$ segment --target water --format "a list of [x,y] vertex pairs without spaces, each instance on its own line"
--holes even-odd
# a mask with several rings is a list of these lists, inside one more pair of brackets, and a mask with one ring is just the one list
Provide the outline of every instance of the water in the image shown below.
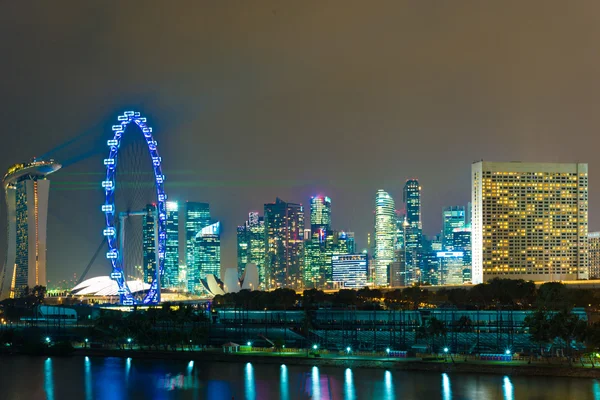
[[90,399],[118,400],[130,399],[159,400],[166,399],[257,400],[280,399],[290,400],[297,399],[380,399],[384,400],[401,399],[503,399],[507,400],[522,399],[589,399],[600,400],[600,381],[593,379],[528,377],[511,377],[499,375],[455,374],[392,371],[375,369],[341,368],[253,364],[249,363],[212,363],[110,358],[44,358],[23,356],[0,358],[0,398],[4,400],[31,399],[63,400]]

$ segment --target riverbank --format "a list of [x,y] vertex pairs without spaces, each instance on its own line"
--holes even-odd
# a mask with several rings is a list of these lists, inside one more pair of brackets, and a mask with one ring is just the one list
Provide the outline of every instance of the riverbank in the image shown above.
[[529,364],[525,361],[498,362],[494,361],[466,361],[455,357],[454,364],[450,359],[434,361],[423,361],[417,358],[407,359],[373,358],[367,357],[330,355],[321,357],[306,357],[305,353],[281,354],[269,354],[258,352],[223,353],[215,351],[181,351],[177,352],[167,351],[124,350],[112,349],[91,349],[79,348],[74,351],[72,356],[109,357],[174,360],[194,360],[202,362],[226,362],[268,364],[305,365],[314,366],[350,368],[374,368],[405,371],[416,371],[431,372],[492,374],[514,376],[540,376],[563,377],[600,378],[600,368],[583,367],[579,364],[574,366],[536,362]]

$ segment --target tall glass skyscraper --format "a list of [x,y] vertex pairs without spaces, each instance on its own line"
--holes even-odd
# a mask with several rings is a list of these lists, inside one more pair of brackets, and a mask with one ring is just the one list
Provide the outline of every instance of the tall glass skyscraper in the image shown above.
[[265,204],[264,213],[266,257],[265,266],[265,281],[267,290],[279,287],[297,288],[302,286],[304,260],[303,256],[304,214],[302,204],[287,203],[278,198],[275,203]]
[[404,188],[404,200],[406,212],[405,237],[405,253],[406,274],[407,284],[411,284],[419,282],[419,268],[422,245],[421,199],[421,188],[417,179],[406,180]]
[[375,270],[374,283],[378,286],[385,286],[389,284],[388,275],[388,267],[394,260],[394,245],[396,233],[396,224],[395,203],[391,196],[386,192],[382,190],[378,190],[375,201],[375,243],[374,256]]
[[60,169],[61,165],[52,161],[42,161],[34,160],[27,164],[17,164],[10,168],[3,180],[7,204],[8,232],[8,245],[6,261],[0,281],[0,299],[8,297],[19,297],[23,295],[26,288],[32,288],[37,285],[46,286],[46,233],[48,202],[50,183],[46,176]]
[[143,253],[143,270],[144,282],[151,283],[156,276],[156,267],[157,263],[156,254],[157,235],[156,214],[156,204],[148,204],[144,210],[145,212],[142,219]]
[[166,215],[166,242],[164,268],[164,274],[162,282],[162,287],[167,288],[176,288],[179,283],[179,206],[177,202],[168,201],[166,204],[167,217]]
[[320,230],[327,232],[331,230],[331,199],[326,196],[312,196],[311,199],[311,210],[310,208],[311,216],[311,232],[314,233]]
[[220,279],[221,265],[220,229],[220,221],[203,228],[195,237],[197,251],[195,259],[195,268],[199,271],[200,279],[205,279],[206,275],[213,274]]
[[199,282],[199,271],[193,266],[196,265],[195,258],[197,253],[195,245],[196,243],[196,235],[204,228],[211,224],[211,220],[210,207],[208,203],[194,202],[187,201],[185,205],[186,209],[185,210],[185,261],[187,268],[187,281],[188,290],[193,291],[195,287]]
[[247,263],[253,263],[257,265],[259,276],[259,286],[263,288],[264,282],[265,248],[265,229],[264,218],[259,216],[258,212],[250,212],[248,220],[242,225],[237,227],[237,237],[238,273],[240,278],[243,276]]
[[459,228],[465,228],[465,210],[463,206],[452,206],[443,208],[442,217],[442,247],[445,252],[450,252],[454,251],[454,245],[453,241],[454,229]]

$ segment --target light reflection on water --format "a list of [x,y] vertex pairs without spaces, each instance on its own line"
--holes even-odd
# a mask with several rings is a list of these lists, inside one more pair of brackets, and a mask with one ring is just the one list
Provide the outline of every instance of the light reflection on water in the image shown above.
[[551,399],[564,399],[571,398],[600,400],[600,381],[592,379],[551,378],[492,375],[409,372],[389,370],[286,365],[281,364],[231,363],[204,363],[198,360],[167,361],[108,358],[56,358],[13,357],[1,360],[0,386],[2,390],[2,399],[43,398],[51,400],[70,399],[162,399],[267,400],[272,399],[295,400],[317,399],[354,400],[359,399],[404,400],[429,398],[448,400],[453,399],[482,398],[496,400],[514,400],[520,398]]

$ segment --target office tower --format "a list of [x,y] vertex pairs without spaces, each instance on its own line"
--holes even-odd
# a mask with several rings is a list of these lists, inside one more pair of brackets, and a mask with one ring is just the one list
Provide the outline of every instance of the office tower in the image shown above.
[[166,242],[165,251],[164,270],[162,282],[162,287],[173,289],[177,287],[179,283],[179,206],[177,202],[169,201],[166,204],[166,209],[167,213],[166,218]]
[[316,232],[320,230],[326,232],[330,231],[331,227],[331,198],[324,196],[311,196],[310,215],[311,231],[312,233]]
[[463,252],[463,262],[465,269],[471,269],[472,261],[471,233],[471,227],[465,227],[463,228],[455,228],[453,232],[453,243],[454,251],[459,251]]
[[195,262],[194,258],[196,253],[195,244],[195,237],[203,228],[209,226],[211,223],[210,206],[208,203],[194,202],[187,201],[185,204],[185,222],[182,226],[185,233],[183,233],[181,228],[180,233],[185,235],[185,263],[187,266],[187,273],[186,280],[188,284],[188,289],[192,291],[195,285],[199,283],[199,272],[194,268]]
[[212,274],[217,278],[221,278],[221,257],[220,234],[220,222],[216,222],[206,227],[202,228],[200,232],[196,235],[195,242],[196,251],[195,262],[196,263],[195,267],[199,274],[199,279],[205,279],[207,275]]
[[259,285],[263,286],[264,282],[265,246],[265,231],[264,218],[259,216],[258,212],[250,212],[248,220],[242,225],[237,227],[237,240],[238,246],[237,250],[238,260],[238,274],[240,278],[243,276],[247,263],[253,263],[257,265],[259,277]]
[[406,286],[406,280],[405,276],[406,272],[405,259],[405,253],[404,249],[400,249],[395,251],[395,260],[389,266],[389,272],[388,274],[390,287],[401,287]]
[[407,222],[404,213],[398,213],[396,220],[396,227],[395,246],[395,250],[405,249],[405,225]]
[[48,202],[50,183],[46,176],[60,169],[61,165],[52,160],[48,161],[34,160],[27,164],[18,164],[11,167],[3,178],[7,207],[7,215],[8,245],[6,261],[0,281],[0,299],[8,297],[22,297],[26,288],[32,288],[37,285],[46,286],[46,249]]
[[405,258],[407,273],[407,278],[411,284],[418,282],[418,270],[420,261],[422,236],[421,207],[421,188],[417,179],[406,180],[403,192],[403,198],[405,205],[406,214],[405,235]]
[[375,269],[374,284],[378,286],[383,286],[388,285],[388,265],[392,263],[394,259],[394,245],[396,233],[396,218],[394,201],[388,193],[382,190],[378,190],[375,201],[375,246],[374,257]]
[[439,274],[440,280],[439,284],[444,285],[459,285],[463,284],[463,252],[456,252],[438,252],[436,257],[440,260],[439,265]]
[[143,281],[150,284],[156,276],[156,272],[157,260],[156,256],[157,234],[158,226],[156,223],[156,204],[148,204],[145,208],[142,220],[143,252]]
[[324,282],[322,266],[321,247],[321,243],[317,240],[313,240],[311,236],[309,236],[304,245],[304,286],[307,288],[323,288]]
[[332,250],[332,254],[354,254],[355,252],[354,232],[337,231],[333,231]]
[[332,255],[332,279],[334,287],[342,289],[357,289],[365,287],[367,283],[368,265],[367,254],[341,254],[341,255]]
[[273,289],[280,287],[298,288],[302,286],[303,270],[303,257],[304,211],[301,204],[287,203],[278,198],[275,203],[264,204],[265,246],[266,255],[265,264],[265,278],[266,288]]
[[588,209],[588,183],[587,164],[529,163],[514,162],[500,163],[482,161],[472,164],[472,280],[476,284],[496,277],[540,281],[587,279],[588,257],[587,251]]
[[596,279],[600,278],[600,232],[592,232],[588,234],[589,254],[589,275],[590,279]]
[[465,228],[465,209],[461,206],[452,206],[443,208],[442,217],[442,247],[444,251],[454,251],[453,242],[454,228]]

